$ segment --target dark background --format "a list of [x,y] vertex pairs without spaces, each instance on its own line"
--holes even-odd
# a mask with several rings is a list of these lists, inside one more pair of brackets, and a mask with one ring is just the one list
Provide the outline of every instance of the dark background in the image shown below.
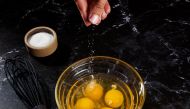
[[[190,0],[110,0],[112,11],[108,18],[98,26],[85,27],[73,0],[68,0],[1,0],[0,2],[0,109],[25,109],[24,105],[19,100],[5,78],[3,69],[4,63],[4,59],[9,55],[13,55],[22,52],[27,55],[24,45],[23,39],[26,32],[30,29],[37,26],[48,26],[54,29],[58,33],[59,48],[53,55],[45,59],[39,59],[32,57],[31,60],[41,76],[49,86],[52,93],[52,109],[56,108],[54,100],[54,90],[56,82],[59,76],[66,67],[77,60],[81,59],[90,55],[92,48],[95,52],[94,55],[101,55],[112,56],[123,60],[135,67],[142,77],[144,79],[147,92],[146,100],[143,109],[190,109],[190,28]],[[89,41],[94,43],[89,44]]]

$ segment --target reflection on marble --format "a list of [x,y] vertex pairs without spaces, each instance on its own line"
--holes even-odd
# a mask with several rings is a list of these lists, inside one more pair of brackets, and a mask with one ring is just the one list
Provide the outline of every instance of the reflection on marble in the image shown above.
[[[86,28],[83,23],[73,1],[69,0],[31,0],[25,1],[19,0],[17,5],[13,5],[9,4],[10,0],[8,0],[3,3],[6,7],[5,9],[0,11],[0,49],[2,49],[0,59],[1,60],[0,65],[0,108],[5,109],[24,109],[24,107],[21,103],[15,104],[13,103],[18,100],[6,82],[6,78],[2,78],[3,70],[2,72],[3,62],[1,57],[5,57],[7,53],[16,47],[21,48],[23,47],[22,39],[24,35],[30,28],[41,25],[49,26],[55,30],[58,34],[59,46],[65,47],[59,49],[59,56],[65,58],[64,62],[60,62],[59,64],[46,64],[34,58],[33,61],[37,66],[41,75],[49,84],[53,95],[53,92],[56,81],[62,70],[75,61],[82,58],[89,56],[88,40],[93,38],[93,48],[95,52],[94,55],[106,55],[119,58],[127,62],[135,67],[143,78],[147,93],[144,109],[190,109],[190,37],[190,0],[110,0],[112,11],[107,20],[103,21],[101,25],[97,27],[93,26]],[[51,108],[55,108],[55,102]]]

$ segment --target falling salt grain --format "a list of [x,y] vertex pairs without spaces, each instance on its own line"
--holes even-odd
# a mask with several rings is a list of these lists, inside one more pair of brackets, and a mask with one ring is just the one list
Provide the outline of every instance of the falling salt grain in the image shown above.
[[41,32],[34,34],[30,37],[28,41],[31,46],[39,48],[46,47],[47,46],[52,42],[53,36],[52,34],[45,32]]

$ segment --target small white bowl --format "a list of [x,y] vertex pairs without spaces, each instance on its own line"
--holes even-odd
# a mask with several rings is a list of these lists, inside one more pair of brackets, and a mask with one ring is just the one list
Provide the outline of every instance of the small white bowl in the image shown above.
[[[36,27],[32,29],[27,32],[24,39],[25,45],[29,53],[31,53],[33,56],[38,57],[44,57],[48,56],[52,54],[56,51],[57,47],[58,47],[57,36],[56,32],[52,29],[48,27],[42,26],[38,27]],[[29,42],[29,38],[30,40],[31,36],[37,33],[39,33],[40,32],[45,32],[51,34],[53,37],[48,45],[43,47],[38,47],[32,46]]]

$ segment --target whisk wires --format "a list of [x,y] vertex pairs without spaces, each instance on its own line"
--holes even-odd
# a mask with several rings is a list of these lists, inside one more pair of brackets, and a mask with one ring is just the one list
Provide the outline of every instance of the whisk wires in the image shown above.
[[15,92],[22,101],[28,108],[29,109],[34,109],[34,108],[39,106],[42,105],[46,106],[46,109],[49,109],[47,108],[48,106],[46,105],[49,105],[46,91],[47,91],[43,85],[34,69],[34,68],[30,62],[30,61],[23,57],[19,56],[15,56],[14,58],[10,58],[6,59],[5,64],[5,68],[4,66],[6,76],[10,84],[13,88]]

